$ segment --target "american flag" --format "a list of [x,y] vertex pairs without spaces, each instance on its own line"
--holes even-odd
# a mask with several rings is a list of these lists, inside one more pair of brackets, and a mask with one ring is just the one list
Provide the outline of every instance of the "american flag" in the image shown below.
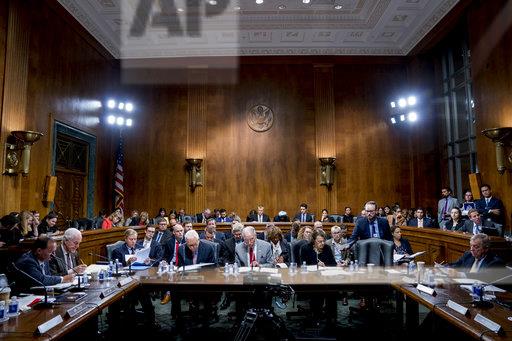
[[114,209],[121,208],[124,212],[124,173],[123,166],[124,162],[123,145],[123,139],[122,135],[120,135],[118,148],[116,154],[116,164],[114,180]]

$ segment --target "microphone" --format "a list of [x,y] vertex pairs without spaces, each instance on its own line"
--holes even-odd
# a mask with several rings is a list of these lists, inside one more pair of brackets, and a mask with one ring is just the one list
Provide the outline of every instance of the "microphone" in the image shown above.
[[[184,245],[182,254],[183,260],[183,262],[182,263],[183,265],[182,278],[185,273],[185,249],[186,245],[185,247]],[[179,249],[178,250],[179,252]]]
[[44,293],[45,291],[44,298],[44,302],[40,302],[35,305],[34,307],[45,308],[53,308],[54,304],[50,302],[48,302],[48,298],[47,287],[44,283],[30,275],[16,266],[14,262],[10,263],[12,264],[13,268],[27,277],[44,287]]
[[[89,252],[88,255],[93,256],[95,256],[106,260],[107,262],[104,264],[108,265],[111,260],[107,257],[91,252]],[[115,273],[111,275],[114,277],[119,277],[122,275],[119,273],[118,264],[118,260],[117,260],[114,262],[115,266]],[[103,263],[104,262],[100,263],[103,264]]]
[[95,256],[102,259],[106,260],[108,262],[111,260],[107,257],[103,256],[102,255],[91,252],[89,252],[88,255],[91,256]]
[[77,280],[78,284],[77,287],[70,288],[69,292],[70,291],[80,291],[85,288],[82,288],[81,286],[81,282],[82,282],[80,278],[83,274],[79,274],[72,268],[66,263],[64,259],[59,257],[52,253],[51,256],[52,257],[62,262],[68,269],[68,270],[72,270],[77,276]]

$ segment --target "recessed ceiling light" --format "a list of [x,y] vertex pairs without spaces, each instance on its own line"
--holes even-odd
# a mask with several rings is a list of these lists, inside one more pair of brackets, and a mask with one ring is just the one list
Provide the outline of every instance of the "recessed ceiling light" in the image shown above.
[[234,10],[237,11],[241,10],[241,7],[240,6],[236,6],[235,5]]
[[301,1],[305,4],[309,4],[310,2],[310,0],[303,0]]
[[342,5],[335,5],[334,8],[335,10],[339,10],[342,9]]
[[185,10],[182,8],[177,8],[178,13],[179,12],[183,12]]
[[208,1],[210,5],[217,5],[217,1],[215,0],[210,0]]
[[263,4],[264,1],[262,0],[256,0],[256,4]]
[[284,4],[280,4],[276,7],[280,10],[286,9],[286,6]]

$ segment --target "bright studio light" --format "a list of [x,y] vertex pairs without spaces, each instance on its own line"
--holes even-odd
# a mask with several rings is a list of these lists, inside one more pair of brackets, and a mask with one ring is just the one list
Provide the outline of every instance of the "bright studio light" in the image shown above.
[[414,106],[417,102],[417,100],[415,96],[409,96],[407,99],[407,104],[410,106]]
[[414,122],[416,121],[418,117],[416,112],[409,112],[408,115],[408,119],[410,122]]
[[391,107],[391,108],[395,108],[396,107],[396,103],[393,101],[390,103]]
[[406,119],[404,114],[403,114],[401,115],[400,116],[400,121],[402,121],[402,122],[406,120],[404,119]]
[[124,118],[122,117],[117,117],[116,121],[117,125],[121,126],[124,125]]
[[396,124],[396,118],[395,117],[391,117],[391,122],[392,124]]
[[305,4],[309,4],[310,2],[310,0],[303,0],[301,1]]
[[262,0],[256,0],[256,4],[259,4],[257,5],[262,4],[263,4],[264,1]]
[[113,115],[109,115],[107,118],[107,122],[112,125],[116,122],[116,117]]
[[401,98],[398,100],[398,104],[400,108],[404,108],[407,104],[407,102],[405,98]]
[[126,126],[127,126],[131,127],[133,123],[132,119],[126,119]]
[[118,109],[121,110],[123,110],[125,105],[123,102],[120,102],[118,105]]
[[115,108],[116,104],[115,100],[111,99],[109,101],[108,99],[107,106],[107,107],[111,109]]
[[133,104],[129,102],[127,102],[125,106],[125,110],[128,112],[132,112],[133,110]]

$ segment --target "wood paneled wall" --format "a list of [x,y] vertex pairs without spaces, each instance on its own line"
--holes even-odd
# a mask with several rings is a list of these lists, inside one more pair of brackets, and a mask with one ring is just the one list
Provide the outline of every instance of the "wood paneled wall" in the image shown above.
[[[433,189],[425,193],[411,193],[410,182],[423,181],[430,170],[418,166],[412,173],[410,159],[415,155],[422,160],[415,147],[408,149],[408,131],[390,127],[387,109],[389,101],[407,82],[407,60],[375,57],[361,62],[354,58],[338,58],[325,63],[299,58],[267,58],[259,62],[241,59],[238,82],[234,84],[218,84],[220,70],[201,69],[189,71],[190,81],[181,85],[133,87],[131,91],[139,97],[141,110],[136,129],[125,134],[126,151],[125,174],[127,182],[126,207],[148,210],[153,216],[159,207],[172,208],[184,207],[190,213],[198,213],[205,207],[233,209],[244,218],[249,210],[262,203],[271,216],[284,209],[293,217],[301,202],[307,202],[315,215],[323,208],[339,213],[348,205],[359,211],[365,201],[373,199],[384,205],[398,202],[409,208],[415,195],[425,205],[435,206],[438,183],[428,182]],[[274,112],[274,125],[267,132],[254,132],[247,124],[246,112],[257,103],[269,106]],[[190,192],[185,164],[187,157],[200,157],[204,159],[204,186]],[[330,191],[319,185],[319,156],[337,156],[335,184]],[[420,144],[432,138],[430,132],[420,128],[416,132]]]
[[26,177],[11,177],[0,174],[0,211],[4,214],[11,211],[19,211],[25,209],[37,209],[43,214],[49,210],[41,203],[45,176],[50,175],[51,165],[51,137],[54,120],[58,120],[76,128],[97,136],[97,166],[95,200],[95,211],[100,207],[108,206],[109,195],[107,195],[112,171],[111,163],[112,156],[110,135],[100,127],[99,120],[101,111],[89,105],[95,101],[102,101],[107,94],[118,87],[118,73],[113,62],[85,39],[83,29],[77,24],[71,26],[56,5],[51,2],[33,0],[27,1],[2,1],[0,8],[0,43],[2,47],[1,69],[4,74],[1,120],[2,124],[1,139],[2,151],[6,139],[12,130],[35,130],[45,134],[32,148],[30,174]]
[[[503,0],[488,2],[475,2],[468,12],[468,28],[472,62],[473,88],[475,100],[477,135],[477,151],[478,165],[484,182],[491,185],[496,196],[502,199],[506,209],[507,226],[511,227],[512,199],[512,174],[510,170],[501,176],[496,169],[496,157],[494,144],[480,133],[482,129],[497,127],[512,127],[512,19],[510,15],[512,8],[512,2]],[[509,162],[508,167],[512,166]]]

